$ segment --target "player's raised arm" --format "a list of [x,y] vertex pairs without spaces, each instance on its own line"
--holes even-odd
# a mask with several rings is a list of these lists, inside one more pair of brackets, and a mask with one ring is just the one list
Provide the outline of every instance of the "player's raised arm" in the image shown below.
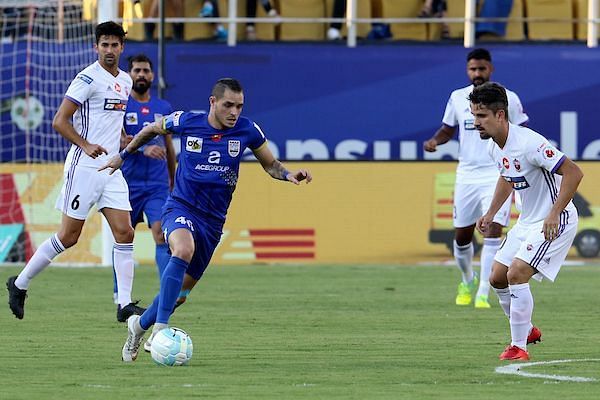
[[163,118],[161,120],[146,126],[142,129],[120,153],[109,160],[107,164],[98,169],[98,172],[108,168],[111,168],[110,174],[114,173],[114,171],[122,166],[124,160],[131,154],[137,150],[143,145],[159,134],[163,135],[168,132],[163,127]]
[[304,180],[308,183],[312,181],[312,176],[309,170],[305,169],[298,169],[300,170],[289,172],[280,161],[275,158],[265,142],[265,143],[253,152],[255,156],[261,164],[264,170],[275,179],[286,180],[291,182],[297,185]]

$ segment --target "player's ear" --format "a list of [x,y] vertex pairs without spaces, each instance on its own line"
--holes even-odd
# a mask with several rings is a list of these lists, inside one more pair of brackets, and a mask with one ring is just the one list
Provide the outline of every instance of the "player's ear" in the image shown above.
[[211,106],[215,104],[216,102],[216,97],[212,95],[209,98],[209,103]]

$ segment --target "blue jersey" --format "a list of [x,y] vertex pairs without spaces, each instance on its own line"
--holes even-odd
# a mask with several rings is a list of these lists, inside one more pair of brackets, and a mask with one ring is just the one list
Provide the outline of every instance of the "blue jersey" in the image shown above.
[[240,117],[234,127],[222,130],[215,129],[208,122],[208,114],[203,114],[178,111],[163,119],[163,129],[181,137],[181,148],[175,181],[174,189],[165,205],[165,209],[175,206],[177,202],[182,202],[198,212],[201,216],[206,217],[218,224],[223,225],[238,179],[239,165],[245,148],[255,150],[266,144],[266,138],[258,125],[247,118]]
[[[144,146],[136,152],[129,156],[122,166],[122,171],[127,182],[130,187],[164,186],[168,187],[169,183],[168,169],[166,160],[160,160],[147,157],[143,155]],[[160,99],[151,97],[149,101],[144,103],[137,102],[131,95],[128,101],[124,124],[124,128],[127,134],[134,136],[145,126],[153,123],[161,117],[172,113],[172,106],[167,102]],[[158,145],[165,148],[165,141],[164,137],[159,135],[144,145]]]

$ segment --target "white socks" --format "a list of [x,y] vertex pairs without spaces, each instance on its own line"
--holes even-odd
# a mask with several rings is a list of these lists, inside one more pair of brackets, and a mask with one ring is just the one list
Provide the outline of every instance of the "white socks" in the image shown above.
[[494,288],[495,291],[499,299],[499,303],[505,314],[509,319],[510,317],[511,303],[510,291],[508,287],[507,288],[497,289],[499,288]]
[[25,267],[18,276],[14,283],[16,287],[23,290],[27,290],[30,282],[33,278],[47,267],[56,256],[65,250],[63,245],[58,238],[57,234],[55,234],[40,245]]
[[490,287],[489,280],[495,255],[502,242],[502,238],[484,238],[481,253],[480,283],[478,289],[477,296],[488,296]]
[[511,344],[526,350],[527,337],[531,328],[531,320],[533,309],[533,298],[530,289],[529,283],[522,283],[524,284],[510,285],[509,286],[511,302],[510,307],[510,324],[512,341]]
[[462,275],[462,280],[465,284],[471,282],[473,279],[474,275],[473,273],[472,262],[474,251],[472,243],[463,246],[459,246],[455,241],[453,242],[454,256],[458,267],[461,271]]
[[117,282],[118,300],[118,304],[123,307],[131,303],[131,295],[133,283],[134,271],[133,248],[133,243],[121,244],[115,242],[113,248],[113,263]]

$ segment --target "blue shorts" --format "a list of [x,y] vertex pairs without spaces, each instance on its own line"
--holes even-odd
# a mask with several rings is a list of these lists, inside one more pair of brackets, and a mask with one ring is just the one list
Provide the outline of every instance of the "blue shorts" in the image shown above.
[[144,221],[143,215],[145,213],[149,228],[154,223],[161,220],[162,212],[162,208],[169,194],[169,190],[168,186],[146,186],[142,187],[134,186],[129,186],[129,198],[132,209],[131,214],[131,218],[133,227]]
[[168,243],[170,233],[177,229],[186,229],[191,232],[194,239],[195,249],[192,259],[186,271],[186,273],[196,280],[200,279],[208,265],[222,235],[222,224],[209,223],[206,218],[204,218],[183,205],[175,205],[175,207],[172,202],[170,207],[164,210],[162,218],[162,227],[166,242]]

